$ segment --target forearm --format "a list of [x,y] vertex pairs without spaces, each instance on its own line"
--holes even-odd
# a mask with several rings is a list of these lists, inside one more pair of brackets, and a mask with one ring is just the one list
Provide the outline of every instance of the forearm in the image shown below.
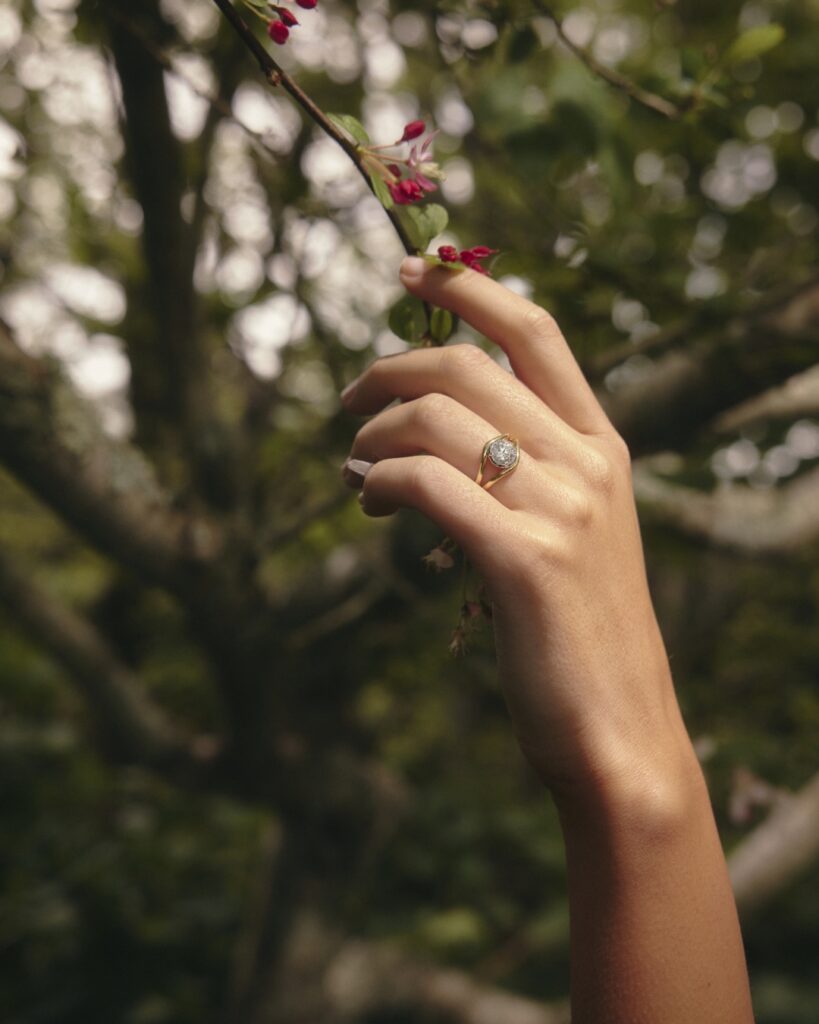
[[748,1024],[753,1020],[741,937],[733,897],[706,787],[682,725],[658,745],[657,763],[599,779],[592,785],[557,795],[567,854],[571,916],[572,1024]]

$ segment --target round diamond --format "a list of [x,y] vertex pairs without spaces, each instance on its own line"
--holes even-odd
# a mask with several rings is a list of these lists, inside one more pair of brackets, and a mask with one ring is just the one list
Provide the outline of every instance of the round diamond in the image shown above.
[[507,469],[514,465],[518,456],[518,448],[515,443],[507,438],[502,437],[493,441],[489,447],[488,452],[488,456],[492,463],[500,469]]

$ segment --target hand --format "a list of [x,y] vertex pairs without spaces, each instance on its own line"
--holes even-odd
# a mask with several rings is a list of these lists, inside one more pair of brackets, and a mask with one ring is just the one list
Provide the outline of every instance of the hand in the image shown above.
[[[402,266],[402,282],[414,295],[455,313],[505,350],[515,375],[509,374],[478,346],[463,344],[411,350],[375,361],[342,398],[349,412],[371,416],[355,437],[350,457],[373,464],[363,479],[362,507],[369,516],[389,515],[402,505],[418,508],[459,544],[481,574],[492,604],[500,679],[521,748],[543,779],[556,791],[595,779],[610,779],[638,773],[687,744],[647,584],[627,448],[598,403],[554,320],[542,309],[472,270],[453,271],[410,258]],[[484,443],[502,432],[520,440],[519,466],[489,491],[474,482]],[[347,472],[348,483],[361,486],[361,478]],[[402,403],[386,408],[398,396]]]

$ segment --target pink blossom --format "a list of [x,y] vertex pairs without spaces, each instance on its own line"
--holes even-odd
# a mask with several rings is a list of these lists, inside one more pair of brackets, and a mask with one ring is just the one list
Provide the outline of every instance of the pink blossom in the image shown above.
[[423,191],[420,185],[413,179],[408,178],[395,183],[388,183],[388,187],[394,201],[397,205],[407,205],[420,199],[423,198]]

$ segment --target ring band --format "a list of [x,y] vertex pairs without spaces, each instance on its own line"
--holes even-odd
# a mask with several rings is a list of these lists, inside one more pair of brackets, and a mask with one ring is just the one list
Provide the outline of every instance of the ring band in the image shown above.
[[[484,446],[481,457],[478,471],[474,481],[487,490],[515,469],[520,459],[520,448],[517,439],[508,434],[501,434],[489,440]],[[483,483],[483,477],[487,462],[489,462],[501,472]]]

